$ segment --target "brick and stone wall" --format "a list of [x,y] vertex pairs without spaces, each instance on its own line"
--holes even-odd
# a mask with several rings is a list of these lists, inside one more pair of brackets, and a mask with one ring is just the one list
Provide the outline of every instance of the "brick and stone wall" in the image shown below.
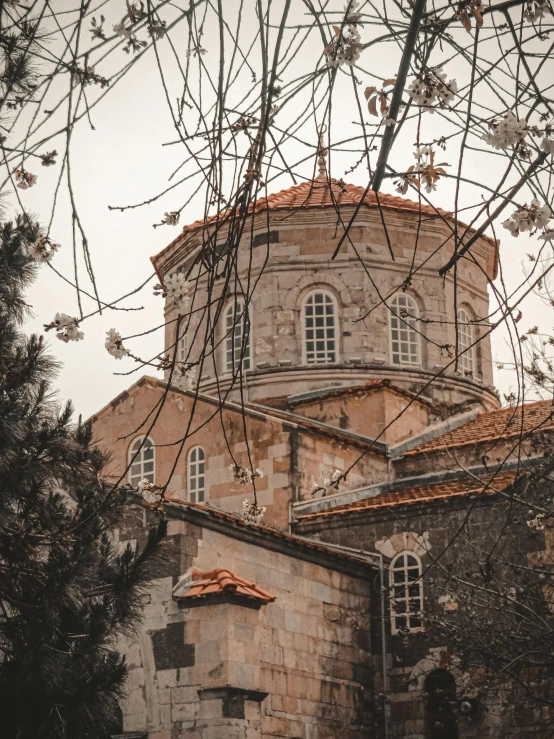
[[[122,704],[125,731],[148,732],[149,739],[253,739],[278,738],[297,739],[364,739],[374,735],[375,713],[372,708],[370,609],[372,571],[363,564],[311,551],[308,546],[270,542],[267,549],[261,531],[242,527],[236,537],[206,516],[205,527],[183,519],[201,515],[193,511],[180,516],[174,505],[168,510],[171,545],[168,574],[153,583],[144,599],[144,622],[137,639],[124,646],[129,668],[128,693]],[[190,567],[205,571],[224,566],[240,577],[250,580],[276,597],[274,602],[252,608],[237,602],[218,602],[215,597],[204,605],[182,608],[172,595],[174,586]],[[139,506],[116,535],[121,542],[140,539],[153,514]]]
[[[551,544],[544,534],[524,526],[510,503],[500,496],[485,494],[479,497],[465,496],[417,504],[399,505],[372,511],[356,510],[319,521],[315,519],[295,523],[294,533],[321,541],[382,554],[386,571],[394,555],[403,551],[415,551],[421,559],[423,570],[424,615],[439,615],[452,605],[438,581],[451,566],[458,575],[482,583],[478,559],[469,555],[468,539],[483,552],[491,551],[499,530],[503,530],[503,548],[514,561],[531,564],[541,561],[552,567]],[[424,682],[430,672],[439,668],[447,669],[456,681],[458,699],[462,698],[467,678],[460,666],[454,648],[430,629],[406,635],[392,635],[389,621],[387,628],[388,675],[390,690],[390,739],[426,739],[429,730],[426,718]],[[458,739],[513,739],[531,736],[540,739],[550,738],[550,728],[541,729],[541,710],[528,707],[524,688],[508,683],[488,695],[479,714],[470,718],[458,717]],[[373,657],[374,679],[380,683],[382,676],[382,664],[376,649]],[[440,566],[434,566],[434,558],[440,554]]]
[[[384,211],[388,230],[385,234],[378,209],[362,209],[336,259],[331,259],[339,237],[336,213],[331,208],[270,214],[271,244],[255,238],[267,233],[267,216],[256,215],[253,231],[248,226],[238,254],[238,270],[245,284],[256,284],[251,303],[252,343],[252,368],[247,374],[248,399],[252,400],[281,397],[329,386],[363,382],[372,378],[386,377],[407,390],[418,390],[430,382],[427,394],[440,402],[480,401],[488,410],[499,404],[492,388],[491,344],[483,321],[478,324],[483,337],[478,345],[477,368],[473,378],[463,377],[453,365],[433,381],[436,372],[451,362],[443,345],[455,345],[454,287],[452,274],[440,278],[438,271],[452,250],[452,232],[439,220],[422,222],[414,213]],[[339,325],[337,362],[333,365],[305,366],[302,349],[302,302],[310,290],[319,288],[329,291],[337,300]],[[383,301],[400,288],[410,271],[410,284],[405,287],[420,306],[422,339],[422,369],[392,365],[389,326],[389,311]],[[460,262],[456,278],[457,307],[464,307],[473,318],[488,316],[487,282],[494,272],[495,248],[483,239],[475,244],[476,265],[468,260]],[[218,326],[217,341],[209,350],[201,368],[201,388],[214,395],[226,390],[232,382],[224,369],[224,326]],[[191,360],[197,360],[202,350],[206,323],[207,287],[204,276],[198,279],[189,331],[192,341]],[[155,261],[161,274],[180,268],[189,269],[202,235],[191,233]],[[176,312],[171,299],[166,300],[166,346],[170,354],[175,343]],[[353,205],[341,208],[341,217],[348,221],[353,213]],[[211,300],[219,298],[217,283],[212,289]],[[411,269],[417,239],[415,271]],[[231,292],[224,297],[231,303],[235,295]],[[218,238],[225,243],[225,227]],[[391,260],[388,241],[396,258]],[[195,267],[190,275],[193,282],[197,273]]]

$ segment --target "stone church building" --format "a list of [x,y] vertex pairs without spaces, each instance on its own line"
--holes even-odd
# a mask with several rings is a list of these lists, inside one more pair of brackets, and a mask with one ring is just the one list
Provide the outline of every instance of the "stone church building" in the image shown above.
[[[521,409],[501,408],[492,373],[488,286],[498,275],[498,243],[485,235],[444,279],[438,272],[454,251],[454,216],[399,197],[375,193],[321,176],[256,202],[236,256],[236,280],[223,286],[213,282],[194,258],[208,238],[224,253],[228,227],[224,216],[188,226],[152,261],[161,279],[183,270],[196,288],[184,330],[172,297],[165,303],[166,354],[201,365],[196,389],[184,391],[170,381],[144,376],[92,417],[95,438],[112,455],[107,473],[136,487],[143,478],[162,486],[169,480],[165,513],[169,520],[170,560],[166,576],[153,583],[144,605],[144,624],[137,640],[124,646],[130,673],[127,695],[122,704],[122,736],[153,739],[352,739],[373,738],[435,739],[529,737],[531,720],[510,700],[486,707],[464,692],[464,676],[450,648],[426,635],[426,615],[444,607],[426,586],[425,571],[472,506],[474,526],[485,530],[503,490],[513,483],[520,455],[533,455],[526,431],[553,428],[551,402],[536,402]],[[267,509],[260,525],[245,522],[241,508],[254,492],[234,479],[232,464],[264,472],[255,481],[258,504]],[[157,516],[138,498],[123,527],[115,533],[121,542],[140,541]],[[355,220],[334,259],[339,237],[356,212]],[[216,295],[224,305],[218,314],[209,307]],[[211,328],[211,350],[199,339]],[[335,471],[349,473],[333,486]]]

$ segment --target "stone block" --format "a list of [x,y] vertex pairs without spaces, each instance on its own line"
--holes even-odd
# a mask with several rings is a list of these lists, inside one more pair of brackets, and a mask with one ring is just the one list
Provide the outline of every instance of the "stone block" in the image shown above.
[[171,718],[173,723],[183,721],[192,721],[197,717],[199,702],[195,703],[185,703],[181,704],[173,703],[171,707]]

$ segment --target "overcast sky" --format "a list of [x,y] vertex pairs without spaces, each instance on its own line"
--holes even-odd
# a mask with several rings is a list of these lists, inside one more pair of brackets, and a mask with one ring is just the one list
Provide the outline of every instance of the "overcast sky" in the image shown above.
[[[184,225],[203,215],[203,202],[199,197],[184,210],[179,227],[152,228],[152,224],[160,221],[164,212],[179,209],[187,199],[192,186],[186,185],[154,204],[120,213],[107,207],[139,203],[167,187],[169,176],[183,158],[180,147],[162,145],[175,139],[175,134],[153,56],[144,57],[92,113],[93,131],[85,119],[75,129],[72,146],[72,166],[77,204],[89,241],[93,264],[102,299],[107,303],[136,288],[152,274],[150,258],[174,238]],[[113,326],[125,337],[161,325],[163,320],[163,300],[152,295],[154,279],[144,290],[124,302],[125,307],[144,310],[127,312],[107,310],[82,324],[86,339],[79,342],[62,343],[49,333],[50,352],[63,363],[57,382],[60,399],[72,399],[78,412],[87,418],[143,374],[143,368],[136,372],[132,360],[117,361],[104,350],[105,332]],[[28,296],[35,316],[27,325],[28,330],[42,331],[43,324],[51,322],[56,312],[78,315],[74,290],[45,265]],[[62,274],[73,280],[70,213],[66,188],[62,187],[51,237],[63,244],[53,263]],[[20,193],[23,204],[46,222],[59,167],[37,167],[38,181],[36,186]],[[502,248],[505,279],[508,285],[521,282],[526,251],[536,252],[536,242],[524,236],[514,239],[502,230]],[[345,172],[358,157],[351,154],[332,154],[332,175],[357,184],[368,184],[362,167],[346,177]],[[132,343],[133,352],[145,357],[153,355],[162,349],[163,332],[161,328]],[[530,300],[521,325],[524,329],[546,317],[545,310],[537,300]],[[449,209],[453,200],[453,180],[440,187],[433,197],[433,204]],[[493,356],[502,360],[509,359],[505,330],[501,328],[493,336]],[[391,49],[389,59],[386,53],[379,56],[380,75],[394,77],[398,54]],[[207,60],[217,49],[216,37],[208,25],[203,38]],[[501,390],[506,393],[514,383],[514,377],[505,371],[496,376]],[[412,159],[412,141],[400,139],[395,156],[404,151],[408,162]],[[484,166],[478,153],[467,153],[468,169]],[[290,178],[282,177],[269,188],[273,191],[292,185]],[[310,160],[298,170],[309,177],[314,165]],[[341,89],[339,85],[334,108],[340,111]],[[313,128],[305,132],[305,138],[317,140]],[[388,179],[382,189],[394,193],[394,187]],[[93,307],[92,301],[84,300],[85,314]],[[441,120],[436,116],[433,125],[440,132]],[[298,146],[297,157],[306,156],[306,151]],[[305,64],[305,56],[297,62]],[[314,49],[314,58],[321,52]]]

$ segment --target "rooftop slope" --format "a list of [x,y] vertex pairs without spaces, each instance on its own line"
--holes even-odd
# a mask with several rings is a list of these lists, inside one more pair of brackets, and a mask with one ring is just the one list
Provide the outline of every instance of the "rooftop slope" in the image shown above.
[[[401,212],[409,212],[424,215],[434,219],[454,221],[453,214],[448,211],[401,197],[383,193],[376,193],[370,189],[366,194],[364,187],[340,182],[333,178],[318,177],[272,194],[249,205],[249,212],[259,213],[269,211],[326,208],[339,208],[343,206],[362,204],[371,208],[379,208]],[[161,258],[170,250],[179,243],[183,235],[217,223],[221,225],[231,218],[232,210],[227,210],[184,226],[181,234],[166,247],[151,259],[157,270]],[[496,240],[486,236],[481,237],[495,247],[498,243]],[[470,228],[459,220],[458,225],[463,229]]]
[[473,445],[488,441],[494,441],[522,436],[523,437],[535,431],[542,431],[554,428],[554,408],[552,400],[528,403],[522,406],[506,408],[481,414],[474,420],[410,450],[405,452],[405,456],[432,452],[449,448]]

